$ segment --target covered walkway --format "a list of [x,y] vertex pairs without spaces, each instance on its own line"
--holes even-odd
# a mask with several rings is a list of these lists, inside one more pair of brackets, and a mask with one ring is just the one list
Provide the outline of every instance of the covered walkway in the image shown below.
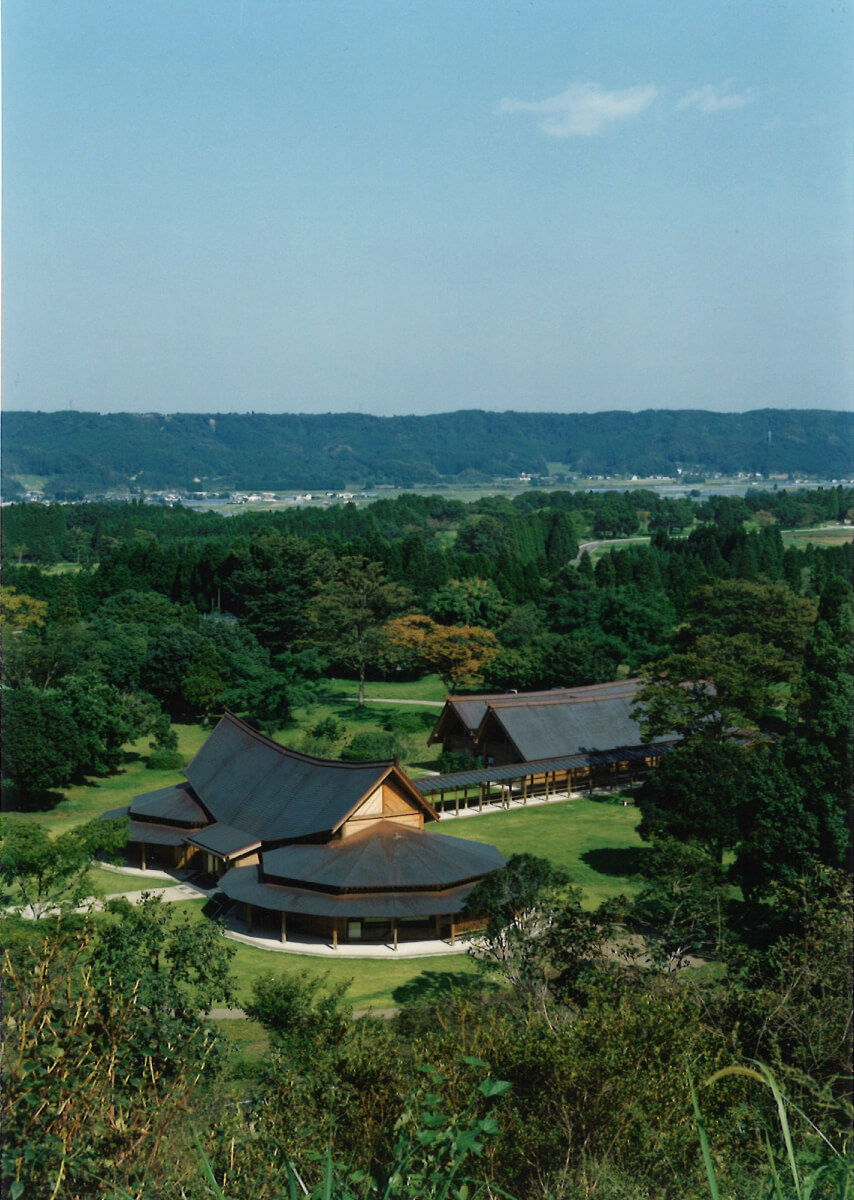
[[458,816],[478,813],[489,810],[501,810],[535,801],[542,802],[605,791],[632,790],[674,745],[668,742],[535,761],[512,763],[414,780],[415,785],[443,816]]

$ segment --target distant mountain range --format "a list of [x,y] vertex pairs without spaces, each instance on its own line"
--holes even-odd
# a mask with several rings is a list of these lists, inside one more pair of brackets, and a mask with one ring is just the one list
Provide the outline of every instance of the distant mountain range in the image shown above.
[[575,414],[463,411],[426,416],[380,418],[358,414],[291,415],[243,414],[119,414],[8,412],[3,416],[3,493],[10,498],[19,488],[16,477],[43,479],[47,495],[93,494],[112,489],[281,490],[476,482],[529,474],[645,476],[742,472],[848,478],[854,471],[854,414],[846,412],[766,409],[737,414],[685,410]]

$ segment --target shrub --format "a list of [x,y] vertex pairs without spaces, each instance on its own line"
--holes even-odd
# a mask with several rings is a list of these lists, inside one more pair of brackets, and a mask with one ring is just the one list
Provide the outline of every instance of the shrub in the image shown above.
[[349,744],[342,749],[340,757],[344,761],[371,761],[391,759],[399,755],[402,748],[400,740],[396,735],[390,732],[377,730],[356,733]]
[[146,770],[183,770],[185,763],[184,758],[177,750],[161,747],[152,751],[146,763]]

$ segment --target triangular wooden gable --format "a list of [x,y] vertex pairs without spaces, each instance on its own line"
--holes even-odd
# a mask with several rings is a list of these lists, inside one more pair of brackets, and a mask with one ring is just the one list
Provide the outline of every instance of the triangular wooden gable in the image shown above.
[[349,821],[355,818],[375,819],[404,817],[409,813],[417,814],[425,820],[439,820],[439,814],[407,777],[396,765],[390,765],[371,787],[336,825],[332,832],[337,831]]
[[469,731],[456,709],[452,699],[447,699],[434,728],[428,739],[428,745],[443,741],[446,737],[455,733],[459,736],[466,736]]

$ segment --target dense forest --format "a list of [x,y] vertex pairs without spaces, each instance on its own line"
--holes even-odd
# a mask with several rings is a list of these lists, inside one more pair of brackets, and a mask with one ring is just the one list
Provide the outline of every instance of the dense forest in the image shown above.
[[117,414],[13,412],[4,413],[3,491],[7,499],[16,495],[16,476],[41,478],[48,496],[78,498],[116,488],[138,491],[174,488],[194,490],[339,488],[388,484],[403,487],[447,481],[485,481],[527,473],[544,477],[553,469],[573,477],[673,475],[682,472],[774,474],[848,478],[854,444],[854,415],[845,412],[764,409],[740,414],[657,410],[638,413],[560,414],[466,411],[428,416],[382,418],[358,414],[293,415],[235,414]]
[[[6,507],[3,609],[5,822],[0,874],[5,899],[33,894],[58,907],[49,929],[7,917],[3,1182],[10,1196],[135,1197],[514,1197],[518,1200],[648,1200],[653,1197],[849,1196],[851,1136],[851,543],[793,545],[784,528],[851,519],[852,490],[836,487],[692,502],[641,491],[608,494],[537,491],[465,504],[436,495],[233,518],[141,503]],[[637,863],[640,888],[591,912],[563,870],[522,854],[471,898],[490,921],[476,957],[478,972],[403,996],[395,1020],[352,1016],[340,987],[299,977],[258,979],[249,1012],[266,1029],[270,1051],[236,1075],[205,1014],[233,998],[227,947],[213,923],[191,925],[148,904],[97,921],[69,912],[75,874],[111,836],[96,823],[50,840],[16,813],[62,811],[57,788],[117,771],[129,740],[150,737],[152,769],[178,768],[173,723],[210,721],[225,706],[272,731],[337,673],[356,679],[414,679],[437,672],[449,690],[550,688],[641,675],[644,733],[677,730],[684,738],[635,796],[645,848]],[[366,759],[397,753],[392,729],[364,749]],[[585,539],[638,538],[635,543],[578,554]],[[329,731],[317,728],[310,750],[326,753]],[[341,754],[359,756],[355,737]]]

